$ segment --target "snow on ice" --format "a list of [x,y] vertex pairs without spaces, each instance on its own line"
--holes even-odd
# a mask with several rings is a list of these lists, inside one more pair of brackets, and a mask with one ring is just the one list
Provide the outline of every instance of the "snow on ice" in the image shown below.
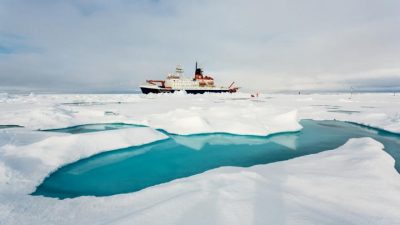
[[[355,122],[380,128],[394,132],[400,132],[400,97],[389,94],[356,94],[351,96],[343,94],[283,95],[261,95],[257,98],[250,98],[249,94],[221,94],[187,95],[180,93],[176,94],[150,95],[20,95],[0,94],[0,125],[19,125],[25,127],[0,129],[0,224],[400,224],[400,176],[394,168],[394,160],[382,150],[383,145],[369,138],[353,139],[338,149],[276,163],[245,168],[223,167],[190,177],[151,187],[134,193],[103,197],[83,197],[62,200],[29,195],[44,178],[61,166],[101,152],[135,145],[139,145],[166,138],[157,128],[183,135],[208,132],[224,132],[238,134],[265,135],[302,129],[298,122],[301,119],[332,119]],[[84,124],[112,123],[114,122],[140,124],[148,126],[81,134],[67,134],[37,131],[37,129],[60,128]]]

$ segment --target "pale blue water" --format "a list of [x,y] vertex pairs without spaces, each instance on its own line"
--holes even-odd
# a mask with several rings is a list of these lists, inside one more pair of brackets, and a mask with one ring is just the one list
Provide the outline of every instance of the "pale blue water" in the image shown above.
[[16,125],[0,125],[0,129],[13,128],[22,128],[22,126]]
[[114,123],[110,124],[95,124],[81,125],[70,127],[58,129],[42,130],[43,131],[47,131],[58,132],[75,134],[82,133],[96,132],[98,131],[113,130],[126,128],[139,127],[145,127],[142,125],[137,125],[121,123]]
[[[61,198],[75,197],[88,195],[103,196],[137,191],[155,185],[201,173],[205,171],[223,166],[230,166],[247,167],[260,164],[265,164],[289,159],[336,148],[344,144],[349,138],[364,137],[371,137],[383,143],[387,152],[396,159],[396,170],[400,171],[399,161],[400,157],[400,135],[387,132],[380,130],[338,121],[324,121],[302,120],[301,123],[304,127],[300,132],[279,134],[266,137],[232,135],[228,134],[205,134],[185,136],[167,134],[169,139],[141,146],[127,148],[99,154],[89,158],[81,160],[61,168],[49,176],[37,189],[33,194]],[[64,132],[77,133],[98,131],[103,126],[104,130],[122,128],[132,126],[125,124],[116,124],[106,125],[95,125],[79,126],[57,131]]]

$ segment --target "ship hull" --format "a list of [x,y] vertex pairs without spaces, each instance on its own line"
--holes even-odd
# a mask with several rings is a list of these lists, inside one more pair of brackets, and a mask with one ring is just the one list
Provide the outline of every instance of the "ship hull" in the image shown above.
[[175,90],[170,90],[158,88],[157,88],[141,87],[141,90],[143,94],[156,93],[173,93],[174,91]]
[[[218,93],[235,92],[229,89],[191,89],[193,90],[188,89],[186,90],[182,90],[189,94],[195,94],[214,93]],[[180,91],[181,90],[165,89],[159,88],[141,87],[141,90],[143,94],[156,93],[172,93],[176,91]]]
[[208,90],[184,90],[189,94],[197,94],[212,93],[222,93],[231,92],[230,90],[224,89],[210,89]]

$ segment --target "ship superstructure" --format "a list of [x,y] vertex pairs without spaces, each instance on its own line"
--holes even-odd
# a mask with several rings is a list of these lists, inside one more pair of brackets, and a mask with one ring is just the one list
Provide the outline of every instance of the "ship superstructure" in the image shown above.
[[238,89],[238,87],[234,87],[234,81],[229,87],[219,86],[215,85],[214,79],[210,76],[203,75],[203,69],[199,68],[196,61],[196,66],[195,71],[194,78],[186,78],[183,74],[184,72],[181,66],[178,65],[176,68],[175,73],[168,75],[165,80],[147,80],[146,83],[140,86],[141,89],[144,94],[153,93],[160,93],[180,91],[185,91],[192,94],[202,94],[206,92],[213,92],[217,93],[226,92],[235,93]]

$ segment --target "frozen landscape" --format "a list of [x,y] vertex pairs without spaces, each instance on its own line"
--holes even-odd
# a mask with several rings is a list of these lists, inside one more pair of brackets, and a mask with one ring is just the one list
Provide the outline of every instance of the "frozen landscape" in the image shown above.
[[[130,94],[119,95],[49,94],[17,95],[2,93],[0,100],[0,224],[400,224],[400,176],[395,167],[395,157],[400,151],[400,97],[390,93],[370,94],[318,94],[302,95],[262,94],[258,97],[250,97],[249,93],[189,95],[182,93],[154,95]],[[297,140],[282,140],[275,134],[303,132],[301,122],[308,119],[319,121],[334,120],[350,122],[361,125],[366,129],[375,128],[371,132],[377,135],[384,130],[393,138],[390,155],[382,144],[371,138],[361,137],[350,139],[342,146],[315,154],[310,154],[283,161],[246,167],[222,166],[190,176],[162,183],[129,193],[106,196],[85,196],[61,199],[32,194],[42,182],[61,167],[98,154],[128,147],[146,145],[175,137],[175,141],[199,152],[206,145],[228,145],[243,141],[240,137],[272,137],[272,143],[295,149]],[[217,139],[207,140],[195,135],[212,133],[237,135],[230,139]],[[79,125],[90,125],[90,133],[79,130]],[[59,132],[62,128],[75,129],[77,132]],[[106,124],[123,124],[114,128],[105,128]],[[253,139],[249,146],[259,144]]]
[[0,0],[0,225],[287,225],[400,225],[400,0],[363,1],[355,0],[320,1],[277,0],[233,1],[196,0],[192,1],[129,0],[60,0],[54,1]]

